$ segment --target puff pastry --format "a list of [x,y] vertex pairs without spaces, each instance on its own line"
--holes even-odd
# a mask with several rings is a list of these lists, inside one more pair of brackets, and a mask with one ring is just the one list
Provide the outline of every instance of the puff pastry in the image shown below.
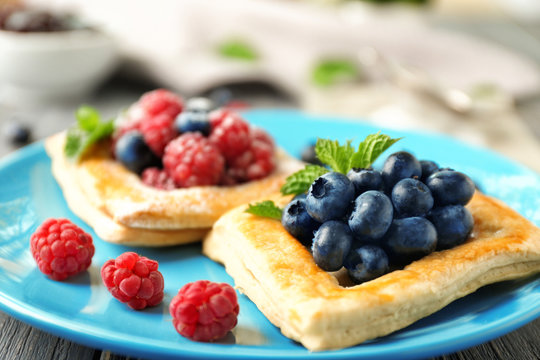
[[272,323],[279,327],[284,335],[301,343],[307,348],[314,351],[347,347],[391,333],[435,312],[451,302],[493,282],[517,278],[540,272],[540,229],[496,199],[477,193],[467,206],[474,216],[473,234],[466,243],[452,249],[434,253],[405,267],[376,279],[356,286],[346,287],[340,285],[335,277],[317,267],[309,251],[285,231],[279,221],[247,214],[243,205],[222,216],[203,241],[203,253],[215,261],[224,263],[226,270],[234,279],[237,287],[252,300]]
[[89,224],[103,240],[130,245],[161,246],[186,243],[201,240],[215,221],[226,211],[242,203],[255,200],[279,189],[288,175],[304,165],[300,162],[290,157],[283,152],[278,153],[278,166],[275,172],[264,179],[236,186],[224,187],[213,186],[165,191],[154,189],[143,184],[138,176],[125,168],[110,157],[109,144],[105,143],[95,147],[78,163],[70,162],[64,155],[65,133],[59,133],[45,140],[45,148],[52,161],[52,172],[62,189],[65,198],[71,210]]

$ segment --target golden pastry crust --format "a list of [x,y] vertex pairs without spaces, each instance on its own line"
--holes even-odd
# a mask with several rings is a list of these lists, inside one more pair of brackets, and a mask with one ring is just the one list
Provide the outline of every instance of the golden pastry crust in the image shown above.
[[113,159],[109,150],[110,146],[106,143],[95,146],[79,163],[72,163],[66,160],[63,153],[63,148],[65,141],[65,133],[60,133],[48,138],[45,143],[47,152],[56,166],[70,172],[87,200],[97,209],[117,223],[130,228],[138,228],[150,230],[176,230],[209,228],[224,212],[238,205],[264,197],[279,190],[286,177],[293,172],[303,167],[303,163],[289,156],[282,151],[277,151],[277,169],[266,178],[234,186],[209,186],[163,191],[144,185],[138,176]]
[[224,214],[203,241],[203,253],[212,259],[223,263],[237,285],[259,308],[272,323],[279,327],[284,335],[300,342],[310,350],[339,349],[391,333],[435,312],[457,299],[475,291],[480,287],[494,282],[516,278],[540,272],[540,229],[496,199],[477,193],[467,206],[474,218],[474,227],[470,239],[464,244],[448,250],[433,253],[399,270],[362,284],[343,288],[335,277],[317,267],[309,251],[287,233],[278,221],[245,213],[245,205]]
[[[209,228],[195,229],[165,230],[143,229],[135,229],[116,222],[107,214],[94,206],[92,202],[88,200],[77,181],[75,167],[67,161],[64,156],[54,156],[52,159],[52,172],[62,189],[64,197],[70,208],[73,212],[93,228],[97,235],[103,240],[124,245],[139,246],[150,246],[154,247],[174,245],[200,241],[209,230]],[[54,147],[60,144],[54,141],[46,140],[46,146],[47,150],[50,154],[56,151],[62,151],[62,145],[59,149]]]

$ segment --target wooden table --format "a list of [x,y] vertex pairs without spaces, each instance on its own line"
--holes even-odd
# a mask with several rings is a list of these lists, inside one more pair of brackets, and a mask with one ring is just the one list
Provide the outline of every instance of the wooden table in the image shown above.
[[[101,360],[110,359],[126,359],[125,356],[114,354],[106,350],[95,349],[54,336],[19,321],[0,311],[0,360],[29,359],[64,359],[68,360],[75,359]],[[489,342],[455,353],[439,357],[435,359],[501,359],[540,359],[540,318],[515,331]],[[41,107],[20,109],[15,107],[10,107],[5,105],[0,107],[0,127],[15,116],[26,122],[32,122],[35,140],[67,127],[73,120],[72,114],[77,104],[66,104],[46,111]],[[115,79],[109,83],[92,99],[88,103],[98,107],[108,116],[113,116],[120,107],[137,99],[143,91],[156,87],[150,84],[144,85],[128,83],[122,80]],[[257,86],[235,88],[236,97],[244,98],[256,104],[294,106],[290,101],[269,89]],[[518,106],[518,110],[533,132],[540,138],[540,100],[533,99]],[[4,141],[0,141],[0,157],[13,150]],[[537,60],[540,64],[540,55]]]

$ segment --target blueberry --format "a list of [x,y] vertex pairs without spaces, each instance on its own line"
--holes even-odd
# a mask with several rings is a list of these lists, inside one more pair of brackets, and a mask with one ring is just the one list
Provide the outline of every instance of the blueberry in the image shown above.
[[422,216],[426,214],[433,206],[434,201],[431,192],[427,186],[419,180],[410,178],[406,178],[399,181],[394,187],[391,194],[392,202],[396,211],[401,217]]
[[422,171],[421,180],[425,182],[426,179],[432,174],[438,171],[439,171],[439,167],[435,162],[428,160],[420,160],[421,168]]
[[305,245],[310,245],[313,239],[314,233],[321,224],[310,217],[305,208],[305,200],[301,199],[297,199],[292,201],[284,208],[281,220],[282,224],[289,233]]
[[31,131],[29,127],[18,122],[12,122],[7,124],[4,131],[7,138],[10,143],[15,146],[19,146],[27,144],[31,139]]
[[326,271],[337,271],[342,267],[345,258],[349,252],[352,242],[352,235],[348,225],[343,222],[334,220],[330,220],[322,224],[316,232],[313,240],[312,251],[315,263],[322,269]]
[[203,136],[208,136],[211,130],[211,126],[208,115],[208,112],[198,111],[182,111],[177,117],[174,124],[175,128],[179,133],[194,132],[200,132]]
[[116,159],[118,160],[133,172],[140,174],[145,168],[155,166],[160,166],[162,161],[154,154],[145,142],[142,134],[137,131],[129,131],[120,137],[116,142],[114,151]]
[[369,190],[357,197],[354,203],[354,207],[348,221],[350,227],[355,237],[359,239],[368,241],[380,239],[386,232],[392,222],[393,216],[393,207],[389,198],[383,193],[378,191]]
[[407,264],[424,256],[434,251],[437,245],[437,232],[435,226],[428,220],[422,217],[409,217],[401,219],[395,219],[392,223],[384,239],[385,246],[392,262],[401,265]]
[[473,196],[475,189],[475,183],[466,175],[457,171],[443,170],[433,174],[426,180],[426,184],[431,191],[435,202],[435,206],[440,206],[456,204],[462,205],[466,205]]
[[310,144],[304,148],[301,154],[301,160],[307,163],[318,165],[323,165],[321,161],[318,158],[315,151],[315,144]]
[[389,261],[386,253],[381,247],[370,245],[367,245],[351,249],[344,261],[344,266],[348,271],[349,276],[355,283],[360,283],[372,280],[389,272]]
[[214,109],[214,105],[213,101],[207,98],[203,97],[196,97],[188,100],[185,107],[184,111],[189,112],[202,112],[207,113],[213,110]]
[[356,196],[358,196],[366,191],[371,190],[377,190],[381,191],[384,190],[384,184],[382,178],[381,172],[371,169],[352,168],[348,173],[347,176],[351,181],[355,188]]
[[431,210],[428,215],[428,219],[432,222],[436,229],[438,234],[438,242],[437,249],[439,250],[451,248],[465,242],[472,230],[474,223],[471,213],[462,205],[448,205],[450,206],[438,207]]
[[330,172],[321,176],[314,181],[310,187],[306,199],[306,208],[311,217],[322,223],[329,220],[333,220],[342,219],[348,212],[355,195],[354,186],[346,176],[337,172]]
[[400,180],[406,178],[421,177],[422,171],[420,162],[411,154],[405,151],[401,151],[390,155],[385,161],[381,172],[385,186],[387,191],[390,192],[395,184]]

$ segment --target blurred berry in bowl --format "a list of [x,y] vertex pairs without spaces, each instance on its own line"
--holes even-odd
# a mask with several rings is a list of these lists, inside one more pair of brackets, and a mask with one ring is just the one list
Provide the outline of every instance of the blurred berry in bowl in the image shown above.
[[117,63],[117,53],[113,40],[99,29],[87,26],[76,18],[70,15],[56,14],[40,10],[18,7],[0,8],[0,88],[2,96],[18,102],[25,102],[36,100],[75,98],[86,94],[95,88],[111,74]]

